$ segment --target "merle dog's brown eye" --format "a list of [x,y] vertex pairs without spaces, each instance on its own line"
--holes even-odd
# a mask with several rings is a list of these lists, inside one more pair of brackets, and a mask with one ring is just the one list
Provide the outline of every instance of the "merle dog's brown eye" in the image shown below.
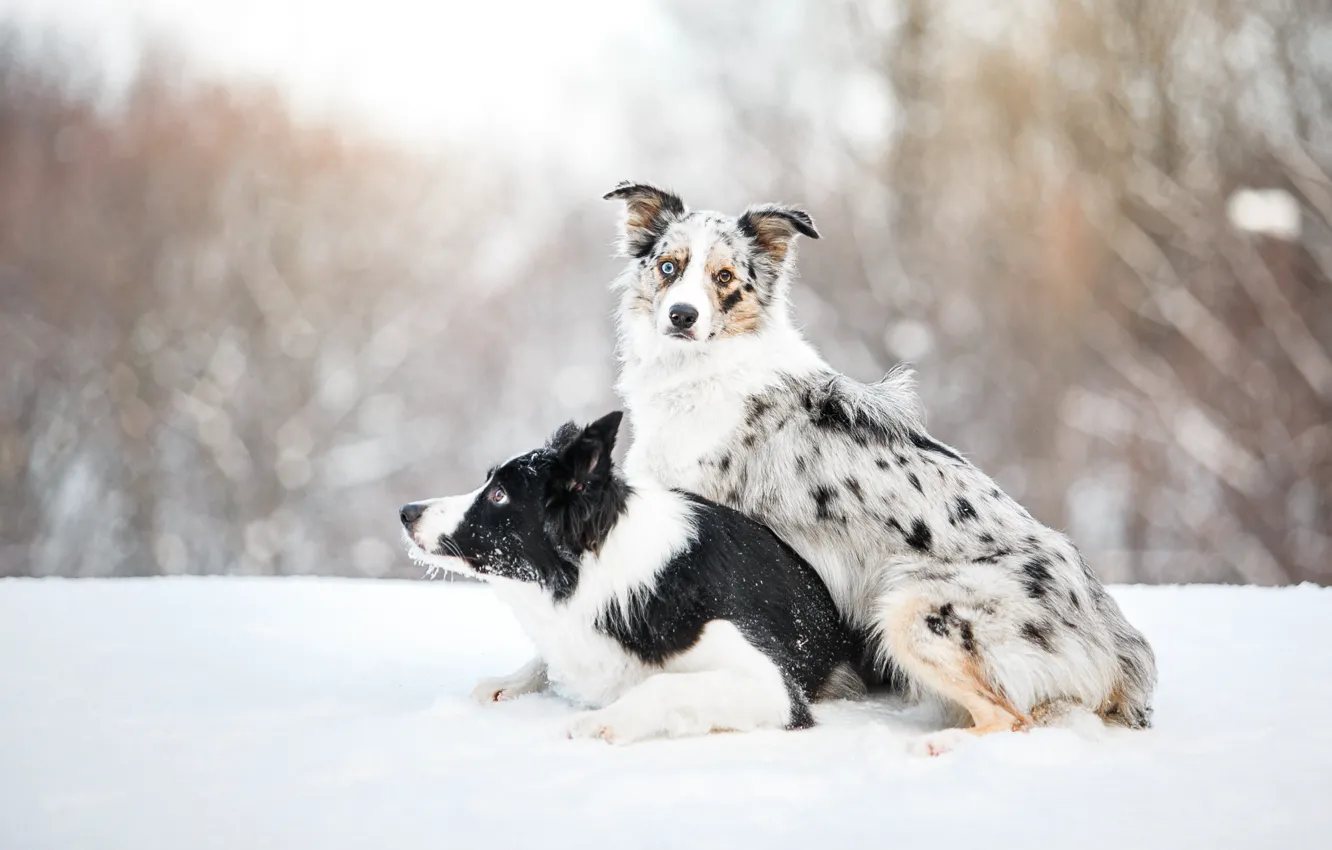
[[727,284],[732,281],[734,276],[732,271],[728,269],[723,269],[717,274],[716,279],[719,284]]
[[508,495],[502,487],[497,486],[490,491],[488,497],[490,502],[495,505],[500,506],[507,504],[509,500]]

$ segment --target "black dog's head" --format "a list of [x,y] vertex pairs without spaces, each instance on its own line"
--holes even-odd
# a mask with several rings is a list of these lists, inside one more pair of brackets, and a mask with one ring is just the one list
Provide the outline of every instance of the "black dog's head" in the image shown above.
[[623,509],[630,491],[616,474],[610,457],[623,413],[616,411],[581,429],[571,422],[558,429],[547,446],[518,456],[491,470],[483,486],[468,494],[409,503],[399,510],[412,555],[424,564],[486,579],[496,578],[538,583],[560,596],[571,591],[577,580],[577,565],[582,554],[599,550]]

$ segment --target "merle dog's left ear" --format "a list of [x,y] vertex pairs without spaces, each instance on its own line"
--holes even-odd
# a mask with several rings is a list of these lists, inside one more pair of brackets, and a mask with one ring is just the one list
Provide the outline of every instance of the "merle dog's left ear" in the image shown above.
[[796,236],[801,235],[816,239],[820,237],[809,214],[799,208],[777,205],[764,205],[748,209],[738,220],[738,225],[743,233],[765,251],[778,263],[784,261]]
[[586,426],[575,438],[568,441],[558,452],[561,469],[562,482],[567,490],[580,491],[590,483],[603,479],[610,473],[611,456],[623,415],[623,411],[615,411]]
[[621,200],[625,202],[625,214],[621,222],[620,250],[624,255],[640,259],[648,255],[673,220],[685,215],[686,208],[683,202],[677,195],[647,184],[636,184],[625,180],[604,196],[604,200]]

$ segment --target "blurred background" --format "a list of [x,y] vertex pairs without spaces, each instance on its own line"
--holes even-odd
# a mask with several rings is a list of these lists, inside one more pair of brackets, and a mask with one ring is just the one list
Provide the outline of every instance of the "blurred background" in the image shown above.
[[904,359],[917,365],[932,433],[962,449],[1045,522],[1069,531],[1110,582],[1332,582],[1332,3],[1324,0],[766,0],[410,3],[405,0],[0,0],[0,575],[314,574],[417,577],[397,542],[396,506],[412,499],[470,489],[493,461],[538,444],[563,420],[593,417],[613,408],[612,240],[618,209],[598,198],[625,177],[673,187],[693,206],[738,212],[751,201],[799,202],[813,214],[825,238],[803,244],[796,315],[835,367],[869,381]]

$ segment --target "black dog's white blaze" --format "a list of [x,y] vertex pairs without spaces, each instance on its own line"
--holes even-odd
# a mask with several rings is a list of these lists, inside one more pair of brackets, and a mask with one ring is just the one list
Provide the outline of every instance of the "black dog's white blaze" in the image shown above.
[[483,486],[473,493],[404,506],[401,516],[415,556],[425,562],[484,578],[512,608],[542,657],[512,677],[482,682],[474,694],[487,702],[530,692],[550,683],[581,702],[605,708],[579,716],[570,734],[629,741],[657,735],[701,734],[716,729],[811,726],[810,700],[852,694],[859,684],[848,663],[858,652],[817,572],[767,528],[729,508],[643,480],[632,487],[615,473],[610,458],[621,414],[615,413],[583,429],[563,426],[548,446],[512,459],[491,472]]

